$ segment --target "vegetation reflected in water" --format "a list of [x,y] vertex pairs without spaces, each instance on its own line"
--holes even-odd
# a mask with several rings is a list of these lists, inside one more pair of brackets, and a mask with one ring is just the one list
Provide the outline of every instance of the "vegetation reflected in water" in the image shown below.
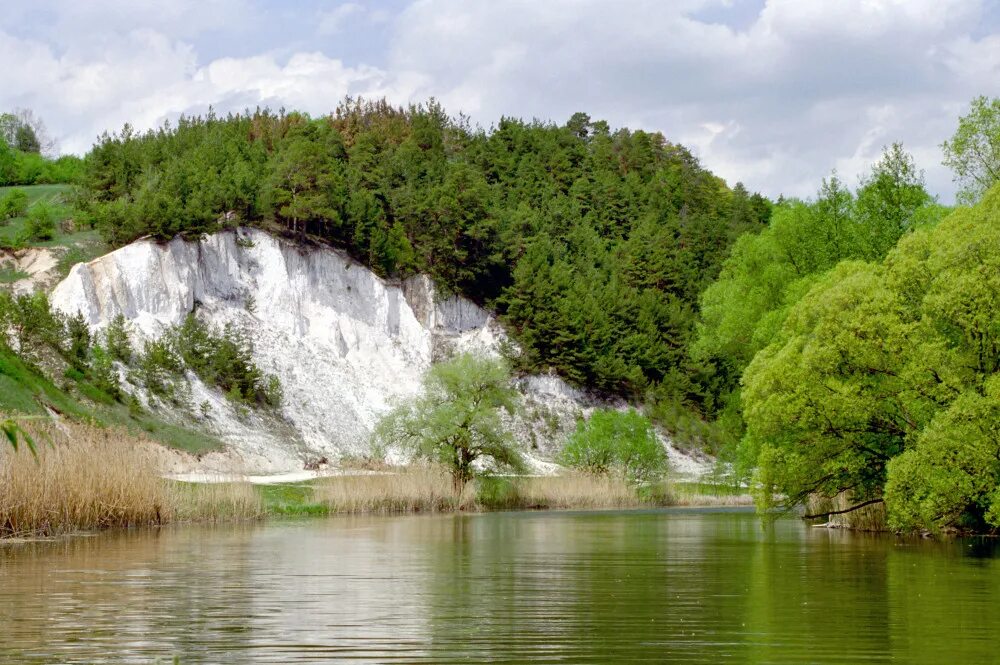
[[764,530],[751,512],[670,510],[608,513],[524,513],[390,517],[355,517],[223,527],[178,527],[138,533],[110,533],[55,542],[8,544],[0,548],[0,660],[35,663],[147,662],[179,656],[181,662],[299,662],[350,658],[360,662],[413,661],[658,662],[987,662],[995,655],[993,637],[1000,628],[1000,578],[996,544],[989,540],[958,540],[940,543],[812,529],[795,520],[783,520]]

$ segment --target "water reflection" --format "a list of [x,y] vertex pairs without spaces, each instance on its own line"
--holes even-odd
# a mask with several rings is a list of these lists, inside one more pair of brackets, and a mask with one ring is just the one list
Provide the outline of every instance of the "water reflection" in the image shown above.
[[984,539],[938,543],[811,529],[792,519],[763,530],[750,513],[670,511],[629,513],[539,513],[315,520],[232,527],[184,527],[0,547],[0,661],[50,663],[168,662],[175,654],[184,662],[418,662],[720,662],[987,662],[993,658],[993,637],[1000,628],[1000,590],[995,543]]

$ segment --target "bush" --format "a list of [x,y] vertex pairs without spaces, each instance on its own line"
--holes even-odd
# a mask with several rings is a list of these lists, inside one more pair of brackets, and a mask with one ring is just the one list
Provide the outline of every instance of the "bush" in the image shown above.
[[590,473],[605,474],[614,472],[622,474],[634,481],[648,481],[664,475],[667,469],[666,453],[656,436],[650,420],[633,409],[624,412],[613,410],[599,410],[594,412],[588,420],[580,420],[575,431],[569,438],[557,460],[564,465]]
[[23,216],[27,212],[28,206],[28,196],[22,189],[11,189],[0,201],[0,221],[3,221]]
[[43,201],[39,201],[28,210],[27,218],[25,228],[25,235],[28,240],[35,241],[44,241],[51,240],[55,237],[56,231],[56,223],[54,210],[51,205]]

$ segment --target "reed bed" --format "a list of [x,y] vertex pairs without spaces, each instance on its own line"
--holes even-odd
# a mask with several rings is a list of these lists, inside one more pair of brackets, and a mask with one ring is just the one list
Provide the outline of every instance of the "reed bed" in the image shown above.
[[669,497],[669,504],[678,507],[748,507],[754,505],[753,498],[745,489],[727,484],[721,484],[694,482],[674,482],[668,484],[665,490]]
[[4,443],[0,448],[0,537],[36,535],[54,535],[75,531],[162,524],[175,521],[256,519],[264,515],[264,503],[257,489],[248,483],[192,484],[170,482],[160,477],[154,443],[121,429],[108,429],[75,422],[33,421],[22,423],[37,444],[37,458],[24,445],[16,452]]
[[261,519],[268,513],[261,493],[256,486],[247,482],[195,483],[178,483],[171,484],[169,493],[171,511],[169,516],[172,521],[239,521]]
[[[875,503],[850,512],[831,516],[822,519],[829,526],[839,528],[846,528],[861,531],[879,532],[888,530],[886,510],[883,503]],[[832,498],[812,495],[807,502],[805,510],[806,514],[820,514],[832,511],[846,510],[858,502],[846,493],[841,493]]]
[[123,439],[122,432],[74,423],[33,422],[26,428],[38,444],[37,459],[23,445],[17,453],[5,445],[0,450],[0,535],[55,534],[74,530],[129,526],[159,523],[168,517],[171,507],[170,496],[145,448]]
[[640,495],[636,488],[625,479],[616,475],[598,475],[579,473],[569,473],[564,475],[514,478],[485,478],[480,480],[477,493],[478,503],[482,508],[496,510],[539,509],[603,509],[636,507],[656,502]]
[[440,512],[472,507],[473,497],[468,486],[462,497],[457,496],[451,475],[443,468],[432,466],[411,466],[397,473],[354,475],[330,477],[317,482],[314,488],[313,500],[328,507],[330,513],[371,513]]

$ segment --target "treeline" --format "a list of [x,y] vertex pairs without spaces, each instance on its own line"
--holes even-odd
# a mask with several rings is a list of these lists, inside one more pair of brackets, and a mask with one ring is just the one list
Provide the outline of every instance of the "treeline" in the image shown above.
[[954,168],[964,202],[980,201],[973,207],[947,211],[928,195],[912,159],[897,145],[890,147],[852,195],[835,177],[825,182],[814,202],[780,202],[766,231],[738,239],[717,280],[702,295],[703,319],[692,352],[714,368],[714,413],[733,444],[735,466],[750,472],[760,507],[794,506],[816,498],[834,498],[848,521],[852,511],[883,503],[890,528],[985,530],[1000,528],[1000,269],[1000,151],[1000,142],[1000,100],[979,98],[944,149],[946,163]]
[[563,125],[503,118],[490,130],[472,129],[463,118],[451,118],[435,103],[396,109],[385,102],[347,101],[327,118],[262,111],[237,115],[188,118],[154,131],[138,133],[127,127],[117,135],[105,135],[86,157],[80,220],[95,226],[114,245],[146,235],[167,239],[181,233],[192,237],[237,224],[255,224],[342,247],[382,275],[393,277],[426,271],[444,286],[498,310],[522,346],[522,365],[534,369],[551,367],[578,383],[620,393],[692,402],[702,399],[702,368],[689,354],[699,293],[715,276],[733,241],[741,234],[763,228],[770,218],[771,203],[739,185],[731,188],[703,168],[689,151],[656,133],[617,129],[578,113]]

